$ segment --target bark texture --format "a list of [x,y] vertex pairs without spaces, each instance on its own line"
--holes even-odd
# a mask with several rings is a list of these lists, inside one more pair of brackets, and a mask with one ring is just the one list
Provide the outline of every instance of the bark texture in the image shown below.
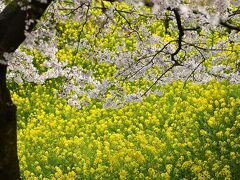
[[[0,64],[0,180],[15,180],[20,179],[19,164],[17,154],[17,125],[16,114],[17,108],[13,103],[11,99],[10,93],[7,87],[6,81],[7,65],[5,64]],[[30,2],[23,0],[13,0],[0,14],[0,58],[1,62],[6,61],[10,61],[10,59],[6,60],[4,59],[3,55],[6,51],[7,53],[14,52],[25,39],[24,33],[26,29],[26,20],[33,20],[27,31],[31,32],[38,20],[53,0],[47,0],[47,3],[42,3],[41,0],[33,0]],[[24,6],[32,7],[29,9],[25,10]]]
[[7,179],[11,180],[12,179],[20,179],[19,172],[19,165],[17,155],[17,141],[16,128],[17,130],[16,123],[16,107],[12,102],[9,91],[7,88],[6,83],[6,74],[7,66],[5,65],[0,65],[0,118],[1,116],[0,123],[0,179]]

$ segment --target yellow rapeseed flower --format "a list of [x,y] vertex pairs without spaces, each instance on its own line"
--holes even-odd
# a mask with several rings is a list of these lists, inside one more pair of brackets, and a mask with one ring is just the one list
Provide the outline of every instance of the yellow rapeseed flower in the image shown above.
[[210,127],[214,126],[216,122],[215,118],[213,117],[209,118],[209,120],[207,122]]
[[119,172],[120,180],[124,180],[128,178],[127,177],[128,174],[126,170],[122,170]]

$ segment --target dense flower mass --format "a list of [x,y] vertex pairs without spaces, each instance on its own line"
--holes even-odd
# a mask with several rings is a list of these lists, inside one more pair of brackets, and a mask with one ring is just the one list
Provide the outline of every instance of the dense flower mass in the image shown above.
[[[126,179],[236,179],[240,177],[240,110],[240,63],[239,59],[240,37],[240,5],[238,0],[150,0],[144,1],[128,0],[124,1],[106,0],[85,0],[63,1],[59,0],[50,5],[48,11],[42,18],[32,32],[26,32],[26,41],[13,53],[3,53],[4,59],[0,63],[8,64],[7,80],[13,99],[18,108],[18,149],[22,179]],[[0,10],[4,6],[0,3]]]
[[164,95],[160,96],[151,94],[141,102],[130,103],[119,109],[102,108],[102,102],[92,101],[88,107],[77,109],[67,104],[66,100],[59,98],[56,92],[56,82],[51,80],[42,86],[29,84],[15,88],[13,98],[18,107],[18,140],[21,175],[23,179],[133,179],[180,179],[184,178],[191,179],[235,179],[239,177],[240,160],[240,141],[239,137],[240,125],[240,98],[239,85],[232,85],[228,83],[213,81],[204,85],[187,83],[183,89],[184,83],[177,81],[163,87]]

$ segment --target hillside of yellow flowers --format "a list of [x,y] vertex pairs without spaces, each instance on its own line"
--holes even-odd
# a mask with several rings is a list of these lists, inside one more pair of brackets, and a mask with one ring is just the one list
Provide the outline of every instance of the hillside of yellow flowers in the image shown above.
[[64,179],[68,180],[79,179],[239,179],[240,173],[240,85],[232,85],[226,82],[212,81],[203,85],[188,83],[183,89],[183,82],[177,81],[163,87],[164,96],[150,95],[141,102],[130,103],[118,109],[108,108],[102,108],[101,102],[93,102],[88,106],[77,109],[68,105],[65,99],[59,98],[55,88],[51,88],[52,80],[42,85],[26,84],[13,89],[12,93],[13,99],[18,108],[18,150],[22,179]]

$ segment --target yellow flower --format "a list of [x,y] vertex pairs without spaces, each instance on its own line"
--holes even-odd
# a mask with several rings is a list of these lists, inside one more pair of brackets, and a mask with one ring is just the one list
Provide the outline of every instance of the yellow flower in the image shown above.
[[27,170],[26,169],[23,173],[24,177],[26,178],[30,177],[31,173]]
[[203,171],[203,173],[199,173],[197,176],[199,180],[201,180],[210,179],[211,177],[208,171]]
[[171,179],[170,175],[167,173],[161,173],[161,175],[162,179],[169,180]]
[[209,111],[210,110],[214,109],[213,108],[213,107],[210,103],[208,106]]
[[193,165],[191,169],[194,174],[197,175],[202,171],[202,167],[198,165]]
[[200,133],[202,136],[206,136],[207,135],[207,131],[206,131],[202,129],[201,128]]
[[219,173],[220,176],[225,178],[226,179],[231,179],[232,176],[231,175],[230,166],[229,165],[225,165],[224,167]]
[[216,99],[214,103],[215,103],[215,106],[219,106],[219,103]]
[[56,170],[55,177],[60,179],[61,177],[62,179],[62,174],[63,176],[62,171],[59,167],[56,166],[55,169]]
[[223,137],[223,133],[224,132],[220,131],[216,133],[216,136],[219,137]]
[[231,159],[234,159],[232,160],[236,159],[236,153],[234,152],[230,152],[230,155]]
[[76,173],[80,173],[81,169],[78,167],[75,168]]
[[173,164],[167,164],[166,167],[167,174],[168,172],[170,174],[171,171],[173,166],[171,165]]
[[35,169],[37,173],[40,173],[41,172],[41,168],[38,164],[38,167],[37,165]]
[[121,170],[119,174],[121,180],[125,180],[128,174],[126,170]]
[[209,120],[207,122],[210,127],[214,126],[216,122],[214,117],[213,117],[209,118]]
[[214,163],[212,168],[212,172],[213,171],[217,172],[220,167],[218,163]]
[[74,171],[70,171],[67,175],[67,179],[71,180],[75,180],[76,176],[76,173]]

